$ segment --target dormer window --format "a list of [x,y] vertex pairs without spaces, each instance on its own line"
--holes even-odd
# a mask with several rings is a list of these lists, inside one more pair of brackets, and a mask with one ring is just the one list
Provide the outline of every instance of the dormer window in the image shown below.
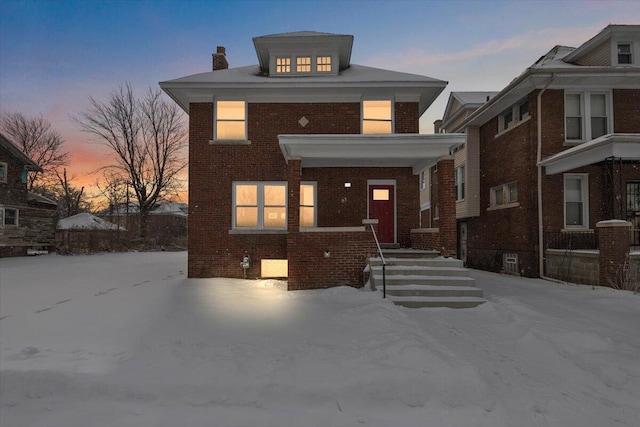
[[311,57],[297,57],[296,60],[296,72],[301,73],[306,73],[311,72]]
[[631,43],[617,43],[617,61],[619,65],[633,64],[632,47]]
[[331,57],[329,56],[318,56],[317,59],[317,71],[320,72],[331,72]]
[[291,71],[291,58],[287,57],[277,57],[276,60],[276,73],[290,73]]

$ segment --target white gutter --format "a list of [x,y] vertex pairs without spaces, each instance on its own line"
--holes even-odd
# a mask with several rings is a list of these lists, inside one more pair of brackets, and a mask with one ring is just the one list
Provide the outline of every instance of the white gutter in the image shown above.
[[542,121],[541,119],[542,107],[541,103],[543,94],[551,84],[555,78],[555,73],[554,73],[537,96],[537,176],[538,218],[538,230],[539,252],[539,274],[542,279],[563,283],[563,282],[545,276],[544,261],[544,247],[543,214],[542,179],[542,167],[540,164],[541,160],[542,136]]

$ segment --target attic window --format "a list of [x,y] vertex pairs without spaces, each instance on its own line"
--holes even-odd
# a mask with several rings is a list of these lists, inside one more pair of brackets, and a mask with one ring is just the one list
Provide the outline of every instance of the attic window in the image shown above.
[[331,57],[329,56],[318,56],[317,59],[317,71],[320,72],[331,72]]
[[618,64],[633,64],[632,52],[630,43],[618,43],[617,46]]
[[296,72],[310,72],[311,70],[311,58],[309,57],[297,57],[296,60]]
[[279,57],[277,58],[276,59],[276,73],[290,73],[291,71],[291,58],[287,57]]

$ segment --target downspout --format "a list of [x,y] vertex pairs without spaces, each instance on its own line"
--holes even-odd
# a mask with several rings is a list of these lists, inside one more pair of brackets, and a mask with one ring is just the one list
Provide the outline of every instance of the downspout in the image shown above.
[[541,101],[543,94],[551,84],[555,78],[555,73],[552,74],[549,80],[538,94],[536,106],[537,110],[537,186],[538,208],[538,218],[539,266],[540,278],[561,283],[565,283],[558,280],[545,276],[544,263],[543,209],[542,184],[542,166],[540,166],[541,159],[542,137],[542,127],[541,114],[542,110]]

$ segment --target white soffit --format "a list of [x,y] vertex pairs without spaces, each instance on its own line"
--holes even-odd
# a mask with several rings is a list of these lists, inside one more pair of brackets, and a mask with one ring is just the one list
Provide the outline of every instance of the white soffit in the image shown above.
[[448,156],[451,147],[466,142],[466,134],[410,134],[368,135],[350,134],[348,135],[279,135],[279,141],[280,147],[287,162],[293,159],[300,159],[302,168],[315,167],[413,167],[413,173],[418,173],[427,165],[435,163],[441,157]]
[[631,160],[640,161],[640,134],[608,134],[596,139],[582,144],[554,155],[543,160],[538,164],[545,167],[546,175],[551,175],[566,172],[570,170],[600,162],[612,157],[624,160]]

